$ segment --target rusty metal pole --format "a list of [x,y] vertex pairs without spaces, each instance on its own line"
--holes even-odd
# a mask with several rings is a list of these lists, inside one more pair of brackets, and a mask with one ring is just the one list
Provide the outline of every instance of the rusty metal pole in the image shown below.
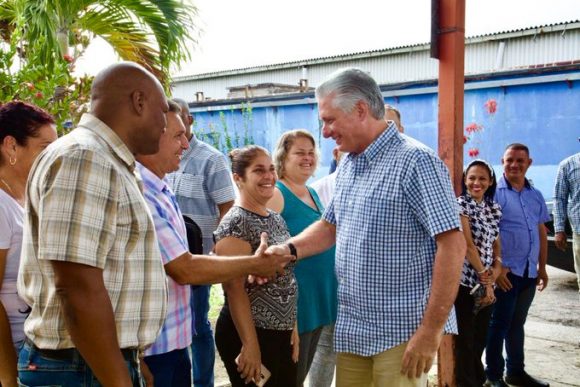
[[439,43],[440,51],[438,105],[439,109],[438,118],[438,147],[439,155],[446,164],[450,171],[456,194],[460,193],[462,171],[463,165],[463,124],[464,90],[465,14],[465,0],[440,0],[440,20]]
[[[438,41],[439,50],[438,123],[438,149],[439,155],[449,169],[456,194],[460,194],[463,163],[463,118],[464,96],[465,8],[465,0],[439,0],[439,18]],[[453,346],[453,336],[445,335],[441,344],[438,354],[438,386],[455,386]]]

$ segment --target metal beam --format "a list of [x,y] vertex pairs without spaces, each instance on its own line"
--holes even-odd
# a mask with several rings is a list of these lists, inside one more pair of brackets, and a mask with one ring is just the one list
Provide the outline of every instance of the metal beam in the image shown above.
[[[439,24],[438,32],[439,64],[438,123],[438,145],[439,155],[448,167],[456,194],[460,192],[463,163],[463,114],[464,92],[464,64],[465,42],[465,0],[439,0]],[[438,354],[438,386],[455,386],[453,348],[453,337],[447,334],[442,341]]]

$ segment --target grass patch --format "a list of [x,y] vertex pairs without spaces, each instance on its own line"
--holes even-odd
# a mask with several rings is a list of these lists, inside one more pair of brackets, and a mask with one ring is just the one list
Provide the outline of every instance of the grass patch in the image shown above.
[[217,319],[224,303],[224,298],[222,286],[219,284],[211,286],[210,297],[210,309],[208,315],[209,321],[213,324]]

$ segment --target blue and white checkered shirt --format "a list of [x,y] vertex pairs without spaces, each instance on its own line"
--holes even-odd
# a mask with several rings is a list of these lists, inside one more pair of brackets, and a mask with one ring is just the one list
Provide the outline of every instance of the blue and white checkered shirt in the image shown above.
[[[459,211],[446,166],[433,152],[422,144],[398,132],[391,123],[388,128],[363,152],[357,155],[349,154],[339,166],[335,194],[323,217],[328,222],[336,225],[336,270],[339,283],[338,294],[339,309],[336,327],[335,346],[336,352],[347,352],[365,356],[371,356],[408,341],[421,323],[430,292],[436,246],[434,236],[446,231],[460,228]],[[446,332],[457,332],[455,315],[452,311],[445,327]],[[449,283],[450,288],[458,285]]]
[[561,162],[558,170],[554,192],[554,226],[555,232],[562,232],[565,228],[565,221],[568,216],[569,220],[574,233],[580,233],[580,152],[566,159]]

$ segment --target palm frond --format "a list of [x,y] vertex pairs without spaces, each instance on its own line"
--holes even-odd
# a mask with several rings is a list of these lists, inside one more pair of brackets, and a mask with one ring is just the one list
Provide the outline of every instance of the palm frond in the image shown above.
[[197,10],[190,0],[0,0],[0,36],[9,36],[6,31],[11,28],[19,33],[25,53],[32,55],[50,69],[56,61],[61,61],[71,45],[78,47],[81,34],[89,33],[100,36],[110,44],[123,59],[137,62],[148,68],[164,82],[170,65],[178,65],[190,58],[191,45],[196,43],[195,19]]
[[0,0],[0,40],[9,43],[16,24],[16,10],[15,5],[13,1],[5,0]]
[[165,69],[169,69],[169,64],[174,63],[178,65],[184,61],[190,58],[190,46],[197,42],[194,36],[196,29],[194,20],[197,14],[197,8],[190,1],[176,0],[107,0],[108,6],[122,8],[130,11],[133,16],[136,17],[143,26],[150,28],[154,36],[160,52],[160,59],[162,64]]
[[136,62],[147,68],[155,74],[161,80],[165,80],[164,70],[163,70],[160,59],[160,54],[154,43],[150,34],[143,30],[140,24],[128,17],[124,10],[113,8],[109,8],[105,9],[100,7],[92,7],[84,12],[75,22],[75,27],[89,31],[99,36],[109,43],[122,59]]

